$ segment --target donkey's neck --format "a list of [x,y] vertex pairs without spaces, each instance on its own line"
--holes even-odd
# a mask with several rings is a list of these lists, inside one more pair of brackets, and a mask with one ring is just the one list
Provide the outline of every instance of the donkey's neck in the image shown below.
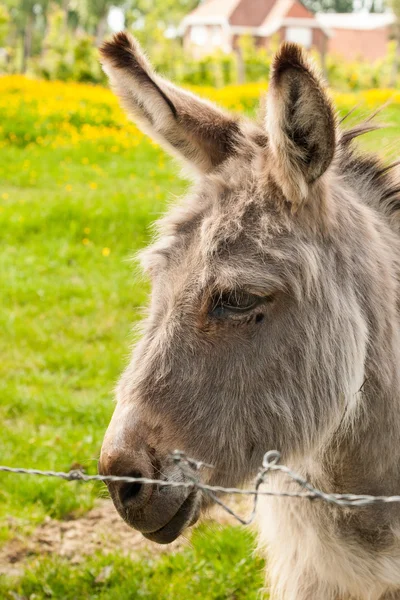
[[358,294],[361,312],[364,316],[368,333],[365,357],[363,382],[359,390],[349,390],[348,404],[353,414],[347,414],[333,434],[328,436],[320,456],[319,466],[327,478],[324,483],[336,492],[383,495],[400,494],[400,298],[400,241],[388,224],[387,215],[381,214],[374,222],[376,237],[373,247],[363,247],[369,259],[360,263]]
[[400,378],[393,365],[392,381],[382,380],[381,374],[376,372],[374,365],[367,364],[365,380],[358,394],[358,415],[353,424],[340,427],[332,437],[322,453],[320,463],[321,471],[324,475],[324,485],[338,493],[348,493],[382,495],[400,495]]

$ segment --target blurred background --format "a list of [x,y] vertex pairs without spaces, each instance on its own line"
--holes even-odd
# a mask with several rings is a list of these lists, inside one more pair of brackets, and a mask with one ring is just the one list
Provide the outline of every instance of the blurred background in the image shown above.
[[[148,281],[135,275],[131,257],[152,239],[152,224],[189,186],[172,160],[126,118],[109,88],[98,62],[98,45],[113,32],[126,27],[138,37],[156,68],[165,76],[228,109],[255,117],[264,101],[272,57],[281,40],[297,41],[308,49],[324,71],[341,118],[356,108],[343,124],[350,127],[385,105],[379,118],[387,127],[359,139],[364,150],[378,152],[384,160],[398,158],[400,130],[399,53],[399,0],[267,0],[74,0],[0,0],[0,423],[0,463],[11,466],[66,471],[77,468],[95,474],[101,442],[113,410],[113,390],[136,338],[131,326],[141,319],[149,288]],[[255,555],[256,540],[252,532],[218,513],[163,552],[126,526],[116,514],[102,485],[0,474],[0,598],[9,600],[82,599],[155,600],[259,600],[263,579],[263,560]],[[244,517],[249,507],[236,506]]]
[[395,86],[398,82],[400,0],[250,0],[113,0],[1,0],[0,5],[0,73],[25,73],[39,78],[104,83],[104,78],[97,61],[96,48],[110,32],[126,28],[134,33],[151,54],[154,65],[167,76],[186,84],[220,86],[237,83],[265,81],[272,52],[282,40],[298,42],[314,52],[331,84],[342,89]]

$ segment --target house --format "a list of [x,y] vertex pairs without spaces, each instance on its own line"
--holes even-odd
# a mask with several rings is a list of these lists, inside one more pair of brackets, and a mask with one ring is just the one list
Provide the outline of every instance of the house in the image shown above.
[[387,52],[388,43],[391,37],[395,18],[393,14],[389,13],[345,13],[341,14],[333,13],[320,13],[316,15],[319,22],[331,33],[328,43],[328,51],[337,55],[341,55],[350,60],[360,58],[367,61],[374,61],[384,57]]
[[276,36],[280,39],[299,43],[308,48],[314,47],[324,54],[330,33],[323,23],[316,19],[315,14],[306,8],[300,0],[205,0],[186,17],[181,24],[181,32],[183,36],[185,49],[191,52],[194,56],[199,57],[219,49],[229,53],[236,48],[239,37],[246,34],[252,35],[257,45],[267,47],[272,36]]
[[181,28],[185,49],[189,51],[196,57],[211,53],[218,49],[228,53],[237,48],[237,40],[241,35],[248,34],[253,36],[257,45],[267,47],[271,36],[277,36],[282,41],[286,40],[299,43],[307,48],[314,47],[323,54],[327,51],[350,59],[361,58],[368,61],[376,60],[385,56],[395,20],[392,13],[321,13],[315,14],[305,7],[301,0],[204,0],[182,21]]

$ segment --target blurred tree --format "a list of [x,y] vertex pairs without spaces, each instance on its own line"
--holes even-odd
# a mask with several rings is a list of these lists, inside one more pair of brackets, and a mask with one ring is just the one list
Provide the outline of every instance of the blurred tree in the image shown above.
[[3,47],[6,43],[8,35],[10,19],[10,14],[5,5],[0,4],[0,47]]
[[155,2],[152,0],[128,0],[123,4],[125,11],[127,29],[139,25],[150,31],[155,27],[165,30],[171,27],[177,27],[182,19],[199,4],[199,0],[163,0]]
[[167,26],[177,26],[184,16],[185,16],[199,4],[199,0],[163,0],[162,2],[154,3],[150,3],[150,9],[147,14],[152,15],[152,18],[157,19],[162,22]]
[[156,30],[165,32],[170,28],[176,27],[181,19],[193,8],[198,4],[200,0],[0,0],[0,27],[4,15],[8,14],[10,18],[8,30],[9,43],[15,50],[20,63],[19,68],[22,72],[26,71],[29,59],[34,55],[39,55],[43,48],[43,40],[47,37],[49,6],[57,7],[62,12],[63,31],[79,32],[94,35],[97,45],[103,40],[107,32],[109,11],[113,7],[120,7],[126,18],[126,26],[142,30],[147,35],[155,35],[160,45],[165,41],[164,36],[159,36]]
[[126,0],[83,0],[78,3],[78,11],[82,21],[85,26],[86,31],[95,35],[96,43],[98,45],[102,42],[107,32],[108,23],[107,22],[108,15],[111,7],[118,7],[126,4]]
[[331,12],[346,13],[353,12],[354,8],[353,4],[353,0],[303,0],[306,7],[315,12]]
[[348,13],[361,10],[368,12],[383,12],[384,8],[384,0],[309,0],[304,0],[304,4],[311,10],[315,12],[327,12]]
[[9,13],[11,18],[15,33],[15,37],[20,39],[22,44],[21,67],[22,72],[26,72],[27,61],[32,53],[35,26],[39,24],[44,30],[47,8],[48,10],[49,0],[3,0],[3,4]]
[[43,41],[43,48],[40,58],[31,61],[30,68],[34,73],[45,79],[59,79],[65,81],[71,80],[97,83],[104,82],[105,78],[100,66],[96,49],[93,42],[93,37],[88,34],[81,28],[74,30],[74,26],[69,20],[63,8],[58,5],[52,4],[48,12],[47,21],[46,35]]

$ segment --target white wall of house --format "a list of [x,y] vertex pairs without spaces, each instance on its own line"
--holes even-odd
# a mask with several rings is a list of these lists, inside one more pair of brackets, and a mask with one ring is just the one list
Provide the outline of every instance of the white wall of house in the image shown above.
[[286,28],[285,37],[286,41],[296,43],[301,45],[306,48],[311,48],[313,39],[313,33],[310,27],[290,26]]
[[229,28],[223,24],[209,24],[199,23],[188,26],[185,35],[185,47],[190,50],[195,57],[200,57],[214,52],[219,49],[227,53],[232,50],[232,36]]

